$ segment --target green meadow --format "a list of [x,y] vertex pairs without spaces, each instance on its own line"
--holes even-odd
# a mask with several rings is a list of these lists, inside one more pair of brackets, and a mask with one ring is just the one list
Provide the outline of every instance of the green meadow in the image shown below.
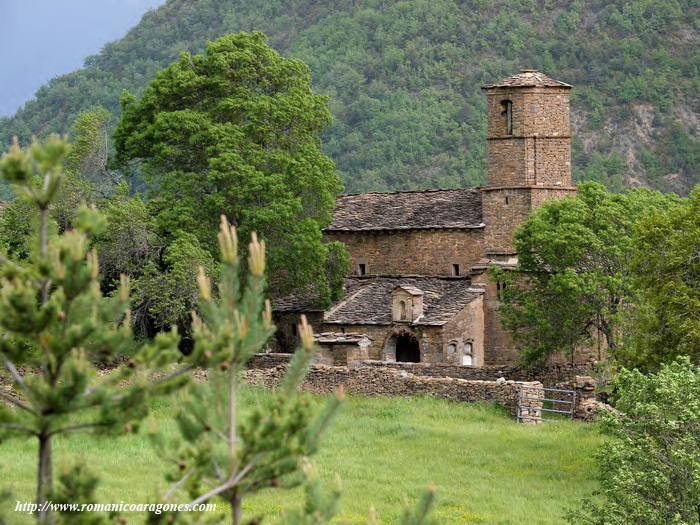
[[[383,523],[396,523],[406,498],[414,501],[426,485],[432,483],[437,487],[437,503],[433,515],[439,523],[538,524],[562,523],[563,513],[595,488],[595,467],[591,454],[604,441],[596,426],[567,421],[538,425],[516,424],[503,409],[490,404],[461,404],[433,398],[359,397],[349,396],[324,439],[322,450],[313,458],[322,478],[330,483],[336,472],[342,480],[343,496],[336,523],[364,523],[370,506],[374,506]],[[165,462],[154,451],[144,432],[117,438],[75,435],[57,441],[55,446],[56,472],[82,458],[101,478],[97,500],[102,503],[145,503],[158,500],[168,487],[163,478]],[[31,516],[14,512],[15,500],[33,501],[36,455],[36,444],[23,438],[0,443],[0,489],[11,489],[13,498],[3,504],[10,523],[33,523]],[[246,516],[263,515],[271,524],[282,508],[301,505],[301,489],[285,491],[270,489],[245,500],[244,509]],[[157,426],[165,434],[177,433],[173,418],[179,403],[177,395],[173,399],[155,402],[144,428]],[[266,395],[262,390],[248,388],[244,393],[249,404]],[[127,523],[142,523],[143,516],[127,512]],[[228,510],[219,504],[223,523]]]

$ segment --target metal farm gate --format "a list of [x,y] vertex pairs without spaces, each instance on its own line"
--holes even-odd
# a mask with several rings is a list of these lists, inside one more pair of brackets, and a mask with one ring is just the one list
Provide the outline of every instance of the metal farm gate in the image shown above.
[[576,404],[576,391],[563,389],[537,387],[526,385],[522,385],[519,390],[517,409],[517,422],[524,423],[528,422],[533,423],[557,421],[554,419],[543,418],[544,413],[561,414],[573,420]]

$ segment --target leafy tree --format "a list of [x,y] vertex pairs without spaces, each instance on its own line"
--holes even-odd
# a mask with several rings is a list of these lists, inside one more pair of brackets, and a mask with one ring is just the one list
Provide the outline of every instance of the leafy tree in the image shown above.
[[2,207],[0,215],[0,241],[3,253],[18,259],[23,259],[28,258],[32,243],[33,222],[35,219],[31,205],[26,199],[18,198]]
[[685,357],[664,365],[656,374],[644,375],[638,371],[622,370],[615,378],[615,406],[621,413],[609,413],[603,416],[602,429],[612,439],[596,454],[600,470],[600,487],[593,499],[584,501],[581,508],[571,513],[568,517],[570,523],[597,525],[632,523],[644,525],[660,524],[697,525],[700,521],[700,370]]
[[315,284],[323,302],[329,301],[328,283],[333,279],[325,267],[331,248],[322,242],[321,229],[330,223],[336,195],[341,187],[332,161],[321,152],[319,134],[330,121],[326,98],[313,93],[310,87],[310,71],[301,61],[284,58],[268,46],[262,33],[241,34],[224,37],[209,44],[204,55],[183,54],[180,60],[161,72],[138,101],[128,93],[122,98],[123,114],[115,132],[116,149],[122,163],[136,159],[140,160],[147,180],[157,189],[150,204],[160,232],[171,238],[180,230],[196,235],[202,245],[213,252],[216,241],[211,231],[223,212],[230,217],[245,240],[256,230],[269,243],[270,289],[276,295]]
[[121,274],[129,275],[131,279],[137,279],[149,264],[160,259],[167,243],[156,233],[155,222],[149,212],[146,203],[139,197],[130,197],[128,184],[123,181],[118,184],[110,198],[102,202],[100,209],[106,220],[108,227],[96,237],[94,242],[99,256],[103,289],[109,292],[118,286]]
[[93,184],[100,195],[105,196],[109,194],[114,185],[121,181],[121,175],[117,172],[108,169],[109,149],[109,125],[111,118],[111,113],[104,108],[98,107],[93,110],[79,113],[72,127],[72,149],[66,160],[65,167],[67,171],[76,175],[80,174],[83,179]]
[[[107,142],[106,128],[110,114],[103,109],[99,109],[93,112],[82,112],[74,124],[73,129],[74,140],[63,164],[63,178],[57,194],[51,204],[49,211],[50,223],[48,228],[56,228],[61,232],[69,230],[80,206],[84,204],[96,204],[99,196],[98,187],[105,191],[109,184],[105,184],[104,166],[107,160]],[[9,254],[24,258],[30,253],[31,236],[27,234],[32,230],[33,210],[32,202],[22,195],[18,195],[6,205],[0,218],[0,237],[5,243]]]
[[513,334],[516,342],[522,349],[525,360],[532,363],[541,362],[556,351],[572,351],[577,345],[588,342],[597,329],[603,336],[613,356],[617,351],[621,318],[626,305],[635,301],[635,288],[630,265],[634,247],[633,236],[635,224],[644,216],[677,201],[676,197],[644,189],[632,190],[624,194],[611,194],[597,182],[580,185],[577,196],[547,202],[535,211],[516,233],[515,242],[519,257],[517,272],[522,278],[517,279],[508,271],[494,270],[494,279],[510,282],[506,286],[500,311],[504,324]]
[[56,221],[59,231],[66,231],[72,227],[72,222],[79,207],[84,204],[96,204],[110,193],[115,185],[120,179],[120,174],[107,170],[108,150],[108,139],[107,128],[111,115],[105,108],[97,108],[92,111],[84,111],[79,114],[71,129],[71,148],[65,159],[64,166],[65,175],[58,196],[52,204],[51,217]]
[[[37,227],[37,249],[24,261],[0,257],[0,323],[3,333],[0,343],[0,359],[10,375],[19,398],[0,391],[0,398],[9,405],[0,404],[0,432],[30,436],[38,441],[37,490],[36,500],[39,505],[49,499],[53,489],[53,461],[52,444],[57,436],[75,432],[123,433],[135,430],[146,413],[149,396],[167,393],[182,384],[185,372],[204,362],[202,356],[194,352],[187,358],[186,363],[155,381],[149,380],[147,373],[178,359],[176,332],[161,334],[148,344],[134,349],[130,320],[128,279],[123,278],[120,287],[112,297],[104,297],[99,289],[97,255],[90,247],[90,238],[104,227],[104,220],[96,211],[86,208],[80,210],[75,219],[75,229],[52,236],[49,227],[49,210],[60,189],[63,178],[62,162],[70,149],[65,142],[55,136],[45,143],[35,143],[23,152],[16,143],[0,161],[0,174],[21,195],[25,196],[32,205]],[[108,360],[125,353],[133,353],[130,364],[105,378],[98,378],[91,360]],[[54,523],[51,511],[40,507],[39,518],[40,523]],[[38,373],[23,375],[15,365],[18,361],[36,369]],[[129,386],[119,385],[128,380]]]
[[631,268],[640,294],[639,306],[632,312],[632,334],[630,343],[622,356],[627,365],[652,369],[681,355],[689,356],[695,363],[700,362],[700,187],[697,187],[688,201],[681,205],[660,210],[639,222]]
[[189,329],[191,313],[197,306],[197,288],[196,279],[198,267],[204,267],[208,274],[216,276],[217,270],[214,260],[208,251],[203,249],[194,235],[182,233],[164,249],[160,260],[149,262],[139,270],[139,274],[134,283],[134,318],[138,325],[139,321],[146,323],[145,334],[172,326],[177,326],[180,333],[189,339]]

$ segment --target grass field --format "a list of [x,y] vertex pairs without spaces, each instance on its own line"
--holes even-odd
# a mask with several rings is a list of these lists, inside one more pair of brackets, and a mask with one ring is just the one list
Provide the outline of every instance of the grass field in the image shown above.
[[[341,476],[344,491],[337,523],[364,523],[369,505],[374,505],[384,523],[396,523],[405,495],[414,500],[428,482],[437,485],[438,503],[433,516],[441,523],[536,524],[562,523],[562,513],[595,487],[592,453],[602,440],[595,426],[565,421],[541,425],[518,425],[500,408],[490,405],[461,404],[430,398],[375,398],[349,397],[324,439],[324,445],[315,460],[322,477],[330,481],[334,472]],[[157,495],[164,492],[162,461],[154,452],[145,436],[136,434],[114,439],[75,435],[55,443],[56,470],[81,457],[102,477],[97,501],[106,503],[158,501]],[[33,500],[36,454],[34,441],[14,439],[0,444],[0,488],[10,488],[13,494],[8,515],[12,523],[33,523],[31,517],[12,512],[16,500]],[[283,507],[298,505],[302,499],[298,490],[281,493],[277,491],[262,492],[244,503],[244,514],[275,517]],[[150,418],[165,433],[176,433],[172,418],[178,403],[175,399],[156,403]],[[142,516],[126,513],[127,523],[142,523]],[[266,394],[259,390],[247,390],[245,394],[249,400]]]

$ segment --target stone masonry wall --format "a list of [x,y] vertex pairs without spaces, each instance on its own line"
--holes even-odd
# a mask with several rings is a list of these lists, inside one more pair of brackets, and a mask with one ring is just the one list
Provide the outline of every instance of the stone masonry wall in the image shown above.
[[530,185],[534,184],[534,176],[526,170],[527,162],[525,138],[509,138],[505,139],[496,139],[488,141],[487,148],[488,158],[487,163],[490,185],[499,187],[508,186],[517,186]]
[[[572,364],[568,363],[554,363],[538,367],[533,369],[510,365],[476,367],[437,363],[391,363],[375,360],[368,360],[361,363],[362,367],[391,369],[402,371],[418,376],[445,378],[457,378],[471,380],[494,381],[501,378],[513,381],[535,381],[543,383],[547,387],[556,387],[575,382],[577,376],[589,376],[595,372],[595,366],[591,363]],[[248,363],[248,367],[259,369],[274,368],[288,363],[291,358],[291,354],[256,354]]]
[[345,366],[352,367],[357,366],[362,362],[369,358],[367,349],[355,344],[319,344],[319,349],[314,359],[314,363],[331,366]]
[[[542,386],[537,382],[522,384],[511,381],[481,381],[447,378],[421,377],[401,371],[388,368],[380,368],[364,367],[351,369],[343,367],[334,367],[319,365],[313,365],[303,385],[304,390],[317,394],[327,394],[337,391],[342,384],[346,393],[371,396],[379,395],[392,396],[405,396],[426,395],[464,402],[473,402],[494,401],[507,408],[512,415],[516,415],[518,393],[521,386]],[[245,372],[244,380],[250,384],[269,388],[277,385],[285,371],[284,365],[272,368],[262,369],[250,369]],[[532,408],[536,414],[538,401],[533,401]]]
[[367,274],[374,275],[411,275],[448,276],[453,274],[453,264],[460,264],[461,274],[466,274],[471,266],[477,263],[483,253],[483,229],[435,229],[382,232],[326,232],[326,240],[343,242],[349,251],[352,273],[357,273],[357,267],[360,262],[366,264]]
[[[566,88],[524,88],[502,88],[491,90],[487,93],[488,136],[500,138],[512,136],[570,136],[570,112],[569,95],[571,90]],[[506,117],[503,113],[504,107],[501,103],[505,100],[512,101],[513,123],[512,135],[507,135]]]
[[484,232],[484,241],[487,253],[507,253],[514,254],[516,250],[513,241],[514,234],[517,229],[527,218],[530,212],[548,199],[561,199],[569,195],[575,195],[575,188],[517,188],[482,188],[483,215],[486,226]]
[[533,179],[535,185],[561,185],[567,187],[572,185],[571,172],[571,141],[567,138],[549,138],[541,139],[536,137],[526,139],[527,168]]
[[[489,92],[487,96],[489,125],[488,140],[488,169],[490,186],[554,185],[571,186],[571,165],[569,99],[568,89],[521,89],[514,90],[503,89]],[[512,101],[512,134],[507,134],[507,119],[504,113],[503,101]]]
[[[466,342],[472,345],[472,365],[479,366],[484,364],[484,337],[485,333],[484,306],[484,296],[482,295],[470,303],[444,326],[442,331],[443,341],[443,356],[441,362],[461,365]],[[453,355],[449,353],[447,347],[451,341],[456,341],[456,351]]]
[[482,190],[482,197],[484,221],[487,225],[484,231],[486,252],[491,253],[515,253],[513,238],[514,232],[524,221],[531,210],[531,203],[529,190],[525,189],[512,188],[499,190]]
[[545,201],[553,199],[561,199],[575,195],[575,189],[571,188],[549,188],[545,189],[535,189],[531,190],[530,199],[531,197],[531,205],[533,209],[539,206]]
[[306,315],[308,323],[313,327],[314,331],[319,332],[323,318],[323,312],[320,311],[316,312],[312,311],[310,312],[273,312],[273,319],[276,329],[275,335],[270,344],[270,349],[275,352],[293,352],[299,344],[298,327],[301,321],[301,317],[302,313]]
[[565,187],[571,187],[571,150],[570,139],[563,138],[514,137],[502,139],[493,139],[488,142],[488,171],[492,174],[491,185],[497,187],[537,185],[551,186],[558,185]]
[[382,325],[351,325],[329,324],[323,324],[321,328],[317,332],[337,332],[356,333],[365,335],[371,340],[371,344],[368,348],[368,354],[371,359],[383,360],[382,351],[390,327]]
[[498,310],[501,304],[498,297],[497,284],[490,279],[488,273],[483,273],[473,278],[473,282],[486,287],[486,293],[484,297],[485,351],[485,365],[503,365],[517,362],[518,356],[518,351],[512,339],[511,333],[503,327]]
[[326,323],[322,326],[321,332],[340,332],[365,334],[372,341],[368,349],[369,359],[384,360],[384,349],[388,338],[402,331],[409,331],[415,334],[419,342],[421,362],[442,362],[444,341],[440,327],[428,326],[413,327],[405,323],[395,323],[391,325],[347,325]]
[[366,361],[361,364],[366,367],[379,368],[387,368],[399,370],[418,376],[433,377],[447,377],[471,380],[494,381],[501,378],[511,381],[537,381],[548,387],[557,387],[574,382],[577,376],[587,376],[593,373],[595,369],[593,364],[551,364],[532,369],[511,365],[474,367],[434,363],[391,363],[375,361]]
[[292,354],[288,353],[274,353],[259,353],[255,354],[248,360],[247,365],[248,368],[259,369],[273,368],[282,365],[286,365],[291,360]]

